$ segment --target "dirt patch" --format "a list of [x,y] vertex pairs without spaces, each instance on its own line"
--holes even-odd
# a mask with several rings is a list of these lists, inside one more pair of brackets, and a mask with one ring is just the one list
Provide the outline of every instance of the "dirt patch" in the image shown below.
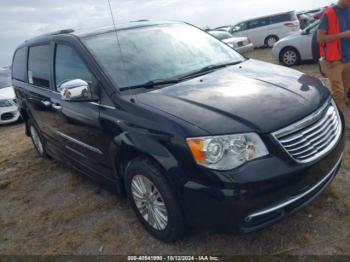
[[[350,181],[349,177],[350,165],[350,152],[346,152],[346,160],[339,174],[332,185],[315,201],[306,208],[278,224],[262,231],[246,235],[226,235],[200,231],[193,231],[183,240],[172,245],[164,244],[150,237],[141,226],[128,206],[126,200],[101,189],[74,171],[55,161],[38,158],[30,141],[24,134],[23,124],[0,126],[0,254],[215,254],[219,255],[228,254],[325,254],[329,255],[340,254],[350,254]],[[269,50],[257,50],[247,55],[254,58],[276,63]],[[295,67],[314,76],[319,76],[317,66],[312,64]]]

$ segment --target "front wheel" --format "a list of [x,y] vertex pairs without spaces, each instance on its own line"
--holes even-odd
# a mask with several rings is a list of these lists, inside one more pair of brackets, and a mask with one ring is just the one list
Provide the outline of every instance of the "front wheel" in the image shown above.
[[164,242],[174,242],[182,237],[184,230],[184,219],[178,203],[164,176],[164,172],[153,163],[150,159],[144,158],[138,158],[130,162],[126,169],[126,177],[125,182],[128,199],[136,215],[147,231],[156,238]]
[[300,63],[300,57],[299,53],[296,49],[292,48],[286,48],[282,50],[280,56],[280,62],[284,65],[289,67],[294,66]]

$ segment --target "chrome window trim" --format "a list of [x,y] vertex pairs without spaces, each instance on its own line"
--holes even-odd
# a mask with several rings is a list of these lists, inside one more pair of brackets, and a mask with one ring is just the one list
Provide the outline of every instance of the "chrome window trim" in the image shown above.
[[[273,137],[281,147],[285,153],[296,162],[302,164],[309,163],[318,159],[326,154],[335,147],[338,142],[340,137],[343,130],[341,118],[337,107],[333,99],[329,99],[322,107],[315,112],[309,116],[287,127],[272,133]],[[333,141],[326,147],[321,151],[317,153],[313,156],[304,160],[299,160],[294,157],[290,153],[281,142],[278,137],[284,136],[290,134],[288,133],[296,132],[320,120],[325,112],[331,105],[334,107],[336,113],[336,117],[339,121],[339,127],[336,131],[336,135]]]
[[339,158],[339,159],[332,169],[324,178],[311,188],[303,193],[293,197],[290,199],[286,201],[269,208],[256,212],[246,217],[246,221],[248,222],[252,219],[256,217],[270,213],[287,206],[295,202],[309,194],[315,190],[332,176],[342,160],[344,155],[344,151]]
[[94,102],[90,102],[90,104],[96,105],[96,106],[104,108],[109,109],[115,110],[116,108],[112,106],[105,105]]
[[54,130],[55,133],[64,138],[68,140],[85,148],[93,152],[97,153],[101,155],[103,155],[103,152],[99,149],[89,145],[76,139],[61,132],[57,130]]

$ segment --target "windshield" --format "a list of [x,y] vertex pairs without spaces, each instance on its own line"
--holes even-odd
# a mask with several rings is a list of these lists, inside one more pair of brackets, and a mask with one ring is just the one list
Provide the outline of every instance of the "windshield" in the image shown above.
[[216,32],[208,32],[215,37],[220,40],[224,40],[227,39],[232,38],[232,35],[230,33],[224,32],[220,32],[214,31]]
[[2,69],[0,67],[0,89],[11,86],[12,85],[11,80],[11,75],[10,70]]
[[226,63],[242,62],[244,58],[231,48],[204,32],[194,27],[184,24],[168,24],[166,25],[148,26],[118,31],[118,37],[121,49],[117,44],[115,31],[84,37],[83,41],[93,54],[97,60],[119,87],[123,89],[127,87],[141,85],[156,80],[173,79],[196,71],[208,66],[216,65]]
[[318,21],[315,22],[307,27],[303,30],[304,32],[313,33],[317,30],[320,22]]

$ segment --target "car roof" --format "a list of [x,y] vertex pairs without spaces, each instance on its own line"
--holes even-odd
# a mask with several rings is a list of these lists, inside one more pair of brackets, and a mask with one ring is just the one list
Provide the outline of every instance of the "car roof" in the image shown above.
[[277,13],[269,15],[258,17],[245,20],[241,21],[235,24],[238,24],[251,21],[254,20],[262,19],[264,18],[271,17],[279,15],[286,14],[293,12],[296,12],[293,10],[290,11]]
[[[67,29],[59,30],[54,32],[43,34],[27,40],[20,46],[17,49],[21,47],[29,45],[33,45],[47,41],[49,41],[60,36],[75,36],[79,38],[111,32],[115,30],[114,26],[105,26],[105,27],[78,29],[77,30],[71,29]],[[185,24],[187,23],[176,21],[157,21],[139,20],[137,21],[132,21],[125,23],[121,23],[116,26],[117,31],[139,28],[146,27],[151,27],[163,25],[181,24]]]

